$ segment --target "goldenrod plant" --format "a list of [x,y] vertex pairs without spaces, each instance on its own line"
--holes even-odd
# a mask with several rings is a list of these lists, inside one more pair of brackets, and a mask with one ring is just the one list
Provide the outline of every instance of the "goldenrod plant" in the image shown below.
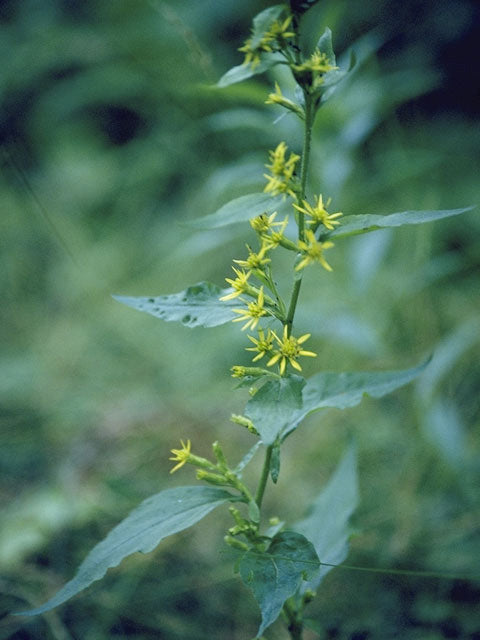
[[[427,365],[426,361],[401,371],[323,373],[321,359],[309,346],[311,329],[297,325],[296,317],[305,269],[316,270],[320,288],[322,278],[335,278],[335,245],[351,235],[373,232],[378,229],[425,223],[463,213],[469,209],[400,212],[386,215],[368,215],[336,210],[332,194],[322,193],[318,185],[310,185],[309,173],[312,130],[316,115],[351,69],[338,67],[329,28],[325,29],[312,51],[305,50],[300,34],[309,9],[316,2],[292,0],[286,4],[273,5],[253,18],[252,32],[240,50],[245,55],[243,63],[228,71],[218,82],[220,89],[282,65],[290,71],[296,84],[294,94],[287,96],[276,82],[265,103],[278,106],[296,118],[304,136],[300,151],[299,140],[279,141],[275,148],[265,153],[264,192],[239,196],[205,219],[206,227],[213,229],[240,222],[250,225],[251,241],[233,260],[232,272],[226,277],[227,289],[204,281],[177,293],[148,298],[114,296],[119,302],[167,321],[178,321],[189,327],[213,327],[233,321],[245,337],[245,359],[232,363],[231,374],[242,390],[248,389],[249,397],[242,415],[232,414],[232,423],[250,431],[253,446],[235,463],[227,460],[219,442],[213,443],[212,460],[195,454],[195,433],[184,434],[179,448],[171,448],[172,474],[188,464],[194,466],[199,484],[167,489],[145,500],[98,544],[81,564],[75,577],[42,606],[22,614],[41,614],[67,601],[134,552],[151,552],[163,538],[190,527],[217,507],[228,506],[233,521],[223,537],[235,558],[234,569],[259,603],[261,619],[256,638],[267,637],[269,627],[281,616],[292,639],[300,640],[306,627],[316,628],[304,613],[330,569],[346,560],[350,530],[349,519],[357,504],[356,452],[353,444],[346,452],[329,482],[311,505],[305,505],[306,516],[298,522],[286,522],[280,514],[265,513],[264,496],[269,482],[275,485],[279,477],[282,445],[308,415],[328,408],[347,409],[359,404],[366,394],[378,399],[415,379]],[[290,282],[278,282],[277,255],[282,252],[291,258]],[[263,455],[263,467],[256,485],[248,473],[250,461],[257,455]],[[315,359],[320,371],[306,380],[302,375],[304,359]]]

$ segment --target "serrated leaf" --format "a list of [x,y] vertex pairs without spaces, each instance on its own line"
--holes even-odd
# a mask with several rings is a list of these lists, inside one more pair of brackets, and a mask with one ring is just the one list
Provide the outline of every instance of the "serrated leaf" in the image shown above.
[[254,67],[250,64],[243,64],[235,66],[227,71],[220,79],[216,85],[220,88],[224,88],[230,85],[241,82],[249,78],[263,73],[281,61],[278,57],[272,54],[264,54],[264,56],[258,65]]
[[232,289],[222,289],[216,285],[208,282],[201,282],[178,293],[153,297],[129,297],[114,295],[113,298],[121,303],[140,311],[148,313],[165,321],[179,321],[190,328],[197,327],[214,327],[228,322],[237,317],[233,312],[233,308],[239,305],[234,301],[220,301],[220,297],[229,293]]
[[165,490],[145,500],[125,519],[111,531],[105,539],[94,547],[80,566],[75,577],[70,581],[52,598],[43,605],[33,610],[18,613],[17,615],[34,615],[46,612],[66,601],[87,587],[93,582],[102,578],[108,569],[116,566],[126,557],[135,552],[147,553],[151,551],[166,537],[189,527],[196,523],[216,507],[229,501],[236,500],[233,495],[222,489],[211,487],[189,486]]
[[245,415],[251,419],[259,433],[265,445],[273,444],[279,435],[302,412],[302,390],[306,379],[296,375],[288,375],[282,378],[267,381],[248,402],[245,409]]
[[342,237],[360,234],[384,228],[426,223],[458,215],[473,209],[473,206],[463,208],[448,210],[414,211],[407,211],[395,213],[387,215],[373,215],[375,214],[355,215],[347,216],[341,220],[341,225],[331,232],[324,234],[324,237]]
[[265,193],[253,193],[232,200],[221,207],[213,213],[199,219],[189,221],[187,225],[199,229],[215,229],[246,221],[263,213],[270,214],[279,209],[284,202],[281,196],[274,197]]
[[312,544],[301,534],[291,531],[286,531],[278,534],[274,537],[268,550],[263,553],[252,550],[245,553],[240,562],[239,569],[242,580],[252,591],[261,609],[262,621],[258,631],[257,637],[277,619],[286,600],[294,594],[304,581],[313,579],[320,566],[318,557]]
[[[321,563],[336,564],[343,562],[348,553],[348,540],[350,533],[349,520],[358,503],[358,488],[356,454],[354,446],[350,446],[337,467],[327,485],[313,503],[306,518],[295,525],[295,530],[303,534],[314,546]],[[301,586],[303,591],[308,588],[315,590],[332,567],[321,566],[320,571],[307,583]]]

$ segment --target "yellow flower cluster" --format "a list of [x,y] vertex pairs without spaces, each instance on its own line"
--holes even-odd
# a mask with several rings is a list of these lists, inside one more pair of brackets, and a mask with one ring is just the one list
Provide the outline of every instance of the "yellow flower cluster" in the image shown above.
[[284,142],[280,142],[276,149],[269,152],[270,164],[264,165],[270,170],[270,174],[263,174],[267,180],[267,184],[264,189],[264,192],[271,193],[273,196],[281,194],[285,195],[287,194],[295,198],[298,187],[297,182],[294,175],[296,166],[301,157],[291,152],[288,159],[286,159],[287,146]]
[[261,63],[261,54],[265,52],[270,53],[281,50],[285,45],[288,39],[292,38],[296,35],[293,31],[289,31],[289,27],[293,17],[290,15],[283,21],[275,20],[264,34],[258,43],[252,38],[247,39],[242,47],[239,48],[239,51],[245,54],[244,65],[251,65],[252,71]]
[[[244,259],[237,259],[233,261],[237,266],[232,267],[236,278],[225,278],[232,290],[219,299],[226,301],[236,298],[245,306],[231,310],[239,316],[234,318],[233,322],[243,322],[242,331],[257,329],[257,336],[247,335],[253,346],[246,347],[247,351],[253,352],[253,363],[268,357],[267,367],[278,365],[280,375],[284,375],[288,365],[301,372],[298,357],[316,357],[315,353],[304,349],[303,344],[311,335],[307,333],[297,338],[291,334],[290,324],[287,320],[286,308],[277,291],[272,276],[269,252],[281,246],[298,254],[295,268],[297,272],[314,263],[319,263],[326,271],[333,271],[323,253],[335,245],[329,240],[317,240],[315,233],[320,226],[326,231],[335,230],[342,212],[329,213],[327,209],[330,205],[331,199],[324,202],[322,195],[315,196],[312,205],[305,198],[299,203],[293,187],[295,179],[294,172],[299,156],[292,153],[287,157],[288,149],[285,142],[280,142],[274,150],[269,152],[269,163],[267,167],[272,174],[265,177],[269,180],[265,191],[288,193],[296,199],[293,205],[297,216],[305,216],[308,227],[296,243],[284,235],[288,225],[288,215],[277,221],[277,212],[261,214],[250,220],[250,225],[258,236],[260,247],[256,252],[247,244],[248,256]],[[264,328],[259,324],[268,317],[277,319],[284,325],[281,339],[271,328]],[[232,368],[234,378],[249,375],[264,375],[266,370],[255,370],[250,367],[236,366]],[[250,283],[252,275],[261,282],[260,287]],[[270,290],[272,297],[266,294],[266,290]]]

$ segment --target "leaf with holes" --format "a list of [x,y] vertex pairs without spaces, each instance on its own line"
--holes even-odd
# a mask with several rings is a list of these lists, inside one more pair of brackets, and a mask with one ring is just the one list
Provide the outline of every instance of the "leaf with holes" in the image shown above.
[[214,327],[228,322],[237,317],[233,312],[233,308],[238,306],[238,301],[222,301],[218,298],[231,292],[231,289],[222,289],[213,283],[201,282],[179,293],[154,297],[129,297],[114,295],[114,299],[137,310],[148,313],[165,321],[179,321],[190,328],[197,327]]

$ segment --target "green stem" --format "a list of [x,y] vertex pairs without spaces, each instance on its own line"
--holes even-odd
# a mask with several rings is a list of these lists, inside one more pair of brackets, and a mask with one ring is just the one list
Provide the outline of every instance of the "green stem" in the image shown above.
[[267,447],[265,455],[264,463],[261,476],[259,482],[255,497],[255,501],[260,509],[269,475],[271,458],[272,455],[273,445]]
[[[313,125],[316,113],[315,106],[310,95],[304,90],[305,108],[304,138],[301,167],[300,188],[300,202],[305,199],[306,193],[306,188],[310,156],[311,142]],[[302,274],[295,281],[285,324],[286,324],[289,336],[292,329],[293,321],[297,304],[302,282]],[[304,242],[305,230],[305,214],[299,210],[298,215],[298,239]]]
[[303,636],[303,623],[300,616],[298,611],[292,606],[291,600],[287,600],[283,607],[283,611],[288,622],[288,630],[292,639],[293,640],[302,640]]

